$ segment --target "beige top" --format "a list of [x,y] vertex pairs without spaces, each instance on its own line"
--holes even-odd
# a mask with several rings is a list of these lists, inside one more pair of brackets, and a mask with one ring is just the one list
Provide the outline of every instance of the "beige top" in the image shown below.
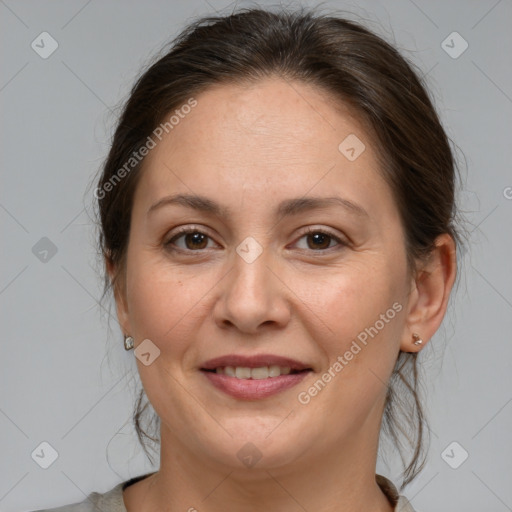
[[[130,485],[148,476],[153,473],[150,473],[145,475],[139,476],[118,484],[108,492],[102,494],[93,492],[82,502],[51,509],[38,510],[33,512],[97,512],[98,510],[102,512],[127,512],[123,499],[123,490]],[[414,510],[408,501],[404,496],[399,496],[397,489],[390,480],[380,475],[376,475],[376,481],[393,506],[395,512],[414,512]]]

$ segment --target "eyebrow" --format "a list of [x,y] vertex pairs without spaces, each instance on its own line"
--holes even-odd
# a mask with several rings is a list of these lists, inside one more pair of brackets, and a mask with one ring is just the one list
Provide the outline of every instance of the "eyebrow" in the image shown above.
[[[337,196],[330,197],[307,197],[288,199],[281,202],[276,209],[274,214],[278,217],[282,217],[295,215],[317,209],[323,209],[335,206],[340,206],[350,213],[360,217],[369,217],[367,211],[361,206],[345,198]],[[199,211],[228,219],[232,217],[231,211],[227,208],[204,196],[193,194],[177,194],[164,197],[152,205],[148,210],[147,214],[148,216],[157,210],[170,205],[179,205]]]

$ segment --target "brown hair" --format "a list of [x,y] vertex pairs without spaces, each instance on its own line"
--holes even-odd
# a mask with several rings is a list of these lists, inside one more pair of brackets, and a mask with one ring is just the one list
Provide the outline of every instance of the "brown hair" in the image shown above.
[[[415,272],[418,262],[430,254],[437,236],[447,232],[460,244],[460,237],[455,228],[455,206],[454,195],[456,166],[447,136],[442,127],[422,79],[411,64],[383,39],[357,23],[335,16],[325,15],[303,8],[292,12],[282,10],[243,9],[225,17],[205,17],[189,25],[171,44],[170,50],[149,66],[135,84],[121,114],[97,189],[100,224],[99,242],[102,256],[117,271],[111,283],[105,272],[105,295],[115,286],[121,286],[130,229],[130,219],[134,194],[143,164],[143,159],[114,184],[112,179],[170,113],[213,84],[248,82],[271,76],[300,81],[317,86],[341,104],[349,105],[371,133],[381,158],[381,170],[393,193],[404,226],[409,272]],[[426,459],[426,423],[419,393],[417,353],[400,352],[390,381],[385,404],[382,429],[397,446],[404,465],[402,488],[420,473]],[[139,439],[149,459],[144,437],[158,443],[157,433],[153,438],[142,428],[141,419],[150,402],[143,403],[144,391],[142,388],[132,416]],[[409,450],[413,451],[407,463],[405,453]],[[155,430],[159,425],[159,418],[155,419]]]

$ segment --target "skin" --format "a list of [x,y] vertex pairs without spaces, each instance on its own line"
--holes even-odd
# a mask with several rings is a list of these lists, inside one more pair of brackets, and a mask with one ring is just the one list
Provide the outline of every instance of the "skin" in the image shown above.
[[[125,489],[124,498],[127,511],[190,510],[210,512],[228,509],[250,512],[260,510],[339,512],[367,510],[388,512],[393,509],[375,481],[378,438],[388,381],[400,350],[412,352],[422,349],[441,324],[455,277],[455,248],[452,238],[444,234],[437,239],[435,251],[414,276],[407,269],[403,227],[391,191],[381,176],[370,136],[345,106],[335,110],[325,92],[302,83],[269,78],[250,85],[224,85],[211,87],[196,97],[197,105],[149,154],[135,194],[126,263],[122,271],[122,278],[115,292],[119,322],[124,332],[135,339],[135,347],[148,338],[161,352],[148,367],[136,359],[144,390],[161,420],[161,459],[159,472]],[[307,363],[315,370],[297,386],[260,401],[236,400],[213,387],[199,369],[207,359],[233,353],[248,355],[267,353],[291,357]],[[298,402],[297,393],[306,390],[346,352],[359,333],[374,324],[396,302],[403,307],[306,406]],[[282,200],[305,197],[341,196],[362,207],[367,214],[359,216],[339,205],[278,218],[273,211]],[[202,212],[180,205],[167,205],[148,214],[149,208],[165,196],[178,193],[203,195],[231,211],[231,217]],[[348,134],[356,134],[367,148],[355,161],[349,161],[337,148]],[[264,252],[249,264],[235,250],[248,235],[258,241]],[[237,451],[251,441],[263,456],[251,469],[238,460]],[[179,226],[193,228],[209,236],[198,241],[190,236],[174,239],[175,252],[164,244],[175,237]],[[337,236],[319,241],[303,233],[306,227]],[[412,345],[414,331],[425,341],[421,346]]]

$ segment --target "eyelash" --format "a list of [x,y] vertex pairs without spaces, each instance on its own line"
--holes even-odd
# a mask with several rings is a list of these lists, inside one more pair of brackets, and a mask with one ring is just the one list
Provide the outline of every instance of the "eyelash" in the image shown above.
[[[183,228],[180,228],[169,240],[164,243],[164,247],[170,251],[175,252],[186,252],[190,253],[193,252],[200,253],[207,249],[190,250],[192,249],[185,249],[173,247],[175,241],[185,235],[195,233],[203,234],[211,240],[210,236],[199,229],[190,227]],[[346,247],[350,244],[329,231],[328,230],[309,227],[300,235],[299,240],[308,235],[313,234],[321,234],[326,235],[337,243],[339,247]],[[301,249],[317,253],[324,253],[329,252],[338,246],[334,246],[323,249]]]

